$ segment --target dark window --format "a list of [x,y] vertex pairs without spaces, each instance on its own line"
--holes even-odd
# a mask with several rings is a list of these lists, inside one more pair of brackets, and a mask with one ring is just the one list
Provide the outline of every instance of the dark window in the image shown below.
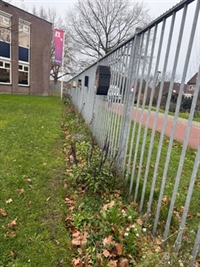
[[18,82],[19,84],[28,85],[28,73],[19,71],[18,74],[19,72],[18,78]]
[[8,58],[10,58],[10,44],[5,42],[0,41],[0,56]]
[[28,49],[23,47],[19,47],[19,60],[22,61],[29,62],[28,55],[29,50]]
[[11,70],[7,69],[0,68],[0,83],[10,83],[10,71]]

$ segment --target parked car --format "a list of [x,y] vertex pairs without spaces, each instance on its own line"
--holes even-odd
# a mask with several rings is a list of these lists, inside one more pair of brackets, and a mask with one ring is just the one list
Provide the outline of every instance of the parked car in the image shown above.
[[116,86],[112,85],[110,85],[107,95],[107,101],[112,102],[121,102],[122,98],[122,95],[120,93],[120,88]]

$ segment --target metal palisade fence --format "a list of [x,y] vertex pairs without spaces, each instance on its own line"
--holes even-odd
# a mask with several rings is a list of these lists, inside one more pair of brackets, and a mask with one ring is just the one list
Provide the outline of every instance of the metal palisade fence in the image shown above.
[[[190,266],[195,266],[196,259],[200,248],[200,172],[199,168],[200,156],[200,123],[193,118],[200,117],[200,73],[198,66],[197,53],[199,57],[200,34],[199,21],[200,0],[184,0],[142,29],[138,29],[132,37],[110,53],[69,81],[72,88],[68,90],[73,102],[89,126],[101,149],[107,144],[110,159],[115,161],[117,167],[129,189],[129,194],[138,205],[138,210],[144,216],[144,220],[149,226],[153,236],[160,235],[163,246],[172,239],[176,252],[180,250],[182,246],[189,246],[191,254]],[[114,91],[105,95],[98,95],[95,91],[97,66],[108,66],[110,70],[110,88],[114,88]],[[180,113],[188,111],[188,118],[182,119]],[[196,71],[192,71],[196,62]],[[198,43],[197,52],[195,47]]]

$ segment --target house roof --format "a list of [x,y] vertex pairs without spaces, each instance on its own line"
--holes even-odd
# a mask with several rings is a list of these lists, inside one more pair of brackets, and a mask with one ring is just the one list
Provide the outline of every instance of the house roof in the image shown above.
[[186,83],[190,85],[195,85],[196,83],[198,73],[197,73]]
[[[168,92],[169,92],[170,84],[170,82],[169,81],[165,81],[163,86],[163,90],[162,94],[164,94]],[[180,86],[181,84],[177,82],[174,82],[173,87],[173,93],[175,93],[179,94],[180,90]],[[160,84],[162,83],[158,82],[160,83],[156,86],[155,91],[158,94],[160,88]],[[187,92],[187,84],[184,84],[183,92]]]

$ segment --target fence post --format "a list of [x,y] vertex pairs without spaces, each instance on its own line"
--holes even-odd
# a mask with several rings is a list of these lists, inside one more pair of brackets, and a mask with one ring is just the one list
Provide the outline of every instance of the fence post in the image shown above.
[[126,87],[125,98],[123,114],[123,119],[119,141],[119,147],[117,161],[118,170],[120,174],[124,174],[124,167],[126,154],[126,150],[131,121],[132,112],[132,108],[134,99],[134,86],[136,86],[137,80],[136,74],[137,70],[137,66],[139,58],[140,39],[141,35],[141,34],[137,33],[142,29],[137,28],[136,30],[136,34],[133,41],[132,45],[131,54],[130,52],[131,61],[130,70],[127,78],[128,82]]
[[192,267],[196,266],[195,265],[196,259],[198,252],[200,249],[200,224],[199,224],[197,232],[196,238],[193,249],[192,254],[192,258],[189,266]]

